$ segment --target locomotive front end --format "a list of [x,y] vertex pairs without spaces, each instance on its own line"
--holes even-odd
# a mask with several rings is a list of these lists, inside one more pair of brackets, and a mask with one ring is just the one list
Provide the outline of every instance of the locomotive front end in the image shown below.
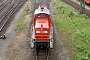
[[[35,11],[35,15],[34,15],[34,23],[33,23],[34,25],[32,25],[31,48],[53,48],[53,28],[52,29],[51,18],[50,18],[50,13],[49,13],[49,10],[45,6],[40,8],[40,7]],[[45,7],[45,8],[44,7]]]

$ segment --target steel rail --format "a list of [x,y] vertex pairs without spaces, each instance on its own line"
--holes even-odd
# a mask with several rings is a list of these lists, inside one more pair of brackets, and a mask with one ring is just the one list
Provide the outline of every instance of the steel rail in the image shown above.
[[11,16],[13,14],[11,14],[15,8],[16,8],[18,4],[16,3],[19,1],[15,2],[14,4],[10,9],[5,15],[1,21],[0,22],[0,32],[2,30],[8,20]]
[[10,1],[11,0],[7,0],[6,2],[1,5],[0,6],[0,12]]
[[36,60],[50,60],[49,57],[49,49],[35,49],[36,51]]
[[8,9],[3,15],[0,19],[0,24],[4,19],[11,11],[14,5],[17,1],[15,1],[15,2],[12,6],[11,5],[9,9],[8,7]]
[[17,0],[13,5],[12,7],[11,5],[11,9],[9,9],[7,13],[5,13],[1,21],[0,22],[0,31],[1,33],[4,27],[8,21],[18,9],[26,0],[18,0],[20,1]]

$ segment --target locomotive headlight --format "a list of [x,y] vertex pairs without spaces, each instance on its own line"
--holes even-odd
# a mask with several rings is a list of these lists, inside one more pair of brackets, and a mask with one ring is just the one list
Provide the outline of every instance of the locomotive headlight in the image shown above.
[[48,31],[42,31],[36,30],[36,33],[48,33]]
[[41,32],[37,30],[36,33],[40,33]]
[[48,31],[44,31],[44,33],[48,33]]

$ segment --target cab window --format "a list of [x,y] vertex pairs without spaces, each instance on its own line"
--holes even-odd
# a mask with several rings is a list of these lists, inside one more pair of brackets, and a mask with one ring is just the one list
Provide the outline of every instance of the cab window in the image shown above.
[[40,14],[36,14],[36,17],[39,18],[40,16]]
[[44,14],[44,17],[47,18],[50,16],[48,14]]

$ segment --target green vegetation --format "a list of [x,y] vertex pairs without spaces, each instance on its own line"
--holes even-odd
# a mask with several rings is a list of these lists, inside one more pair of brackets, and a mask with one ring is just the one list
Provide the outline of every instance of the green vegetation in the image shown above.
[[28,12],[29,8],[27,5],[24,9],[24,14],[26,14]]
[[29,9],[27,6],[24,8],[24,10],[19,19],[18,19],[16,24],[14,30],[17,30],[19,32],[22,30],[25,25],[24,19],[26,14],[27,14],[27,13]]
[[[67,5],[64,3],[60,2],[60,0],[55,0],[52,4],[53,6],[54,18],[56,25],[57,26],[59,31],[61,32],[59,33],[63,33],[61,34],[65,33],[64,38],[65,36],[65,40],[62,41],[65,43],[65,47],[67,48],[69,56],[73,59],[71,60],[90,60],[90,22],[88,19],[87,21],[87,16],[84,14],[80,14],[78,11],[77,13],[73,11],[76,11],[71,7]],[[61,36],[62,38],[62,35]],[[65,42],[66,41],[68,42]]]
[[15,29],[16,30],[19,32],[21,31],[25,24],[22,20],[18,20],[16,24]]

